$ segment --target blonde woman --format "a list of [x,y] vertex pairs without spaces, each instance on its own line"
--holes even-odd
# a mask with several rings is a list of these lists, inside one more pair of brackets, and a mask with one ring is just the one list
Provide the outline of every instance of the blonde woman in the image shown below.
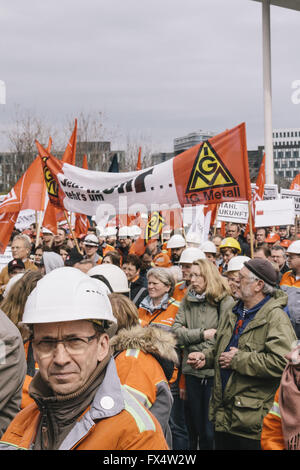
[[185,375],[188,406],[191,423],[190,427],[198,436],[200,450],[213,450],[213,427],[208,418],[208,408],[214,373],[213,369],[196,370],[187,364],[188,354],[195,351],[201,351],[213,343],[220,316],[225,314],[234,304],[230,289],[226,279],[221,276],[216,266],[207,259],[196,260],[192,265],[189,289],[180,306],[172,329],[177,336],[178,344],[184,348],[183,359],[183,374]]

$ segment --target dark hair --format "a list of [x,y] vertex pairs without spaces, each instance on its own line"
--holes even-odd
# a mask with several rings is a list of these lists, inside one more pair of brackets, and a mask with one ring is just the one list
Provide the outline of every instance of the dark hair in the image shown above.
[[271,251],[269,247],[267,246],[260,246],[262,247],[257,247],[254,251],[254,253],[256,253],[260,251],[263,251],[266,258],[269,258],[271,255]]
[[103,258],[103,260],[108,257],[111,259],[112,263],[113,264],[119,267],[120,267],[121,263],[121,257],[120,253],[114,250],[115,251],[109,251]]
[[140,259],[137,255],[133,254],[129,254],[123,264],[132,264],[136,269],[137,270],[141,269],[141,264],[142,264]]

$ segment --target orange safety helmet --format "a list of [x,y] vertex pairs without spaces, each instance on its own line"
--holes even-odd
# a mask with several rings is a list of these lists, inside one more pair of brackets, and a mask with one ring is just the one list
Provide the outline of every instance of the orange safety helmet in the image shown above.
[[275,232],[270,232],[266,238],[265,241],[267,243],[273,244],[280,240],[280,235]]
[[286,239],[285,239],[281,241],[279,245],[285,248],[288,248],[292,242],[292,240]]
[[170,258],[166,253],[160,252],[154,257],[153,262],[156,267],[171,267],[172,265]]

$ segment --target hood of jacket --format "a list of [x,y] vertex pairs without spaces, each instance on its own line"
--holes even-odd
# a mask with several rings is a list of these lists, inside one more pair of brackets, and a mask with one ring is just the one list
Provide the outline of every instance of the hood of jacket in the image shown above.
[[62,267],[64,266],[64,262],[62,257],[57,253],[53,252],[44,252],[43,255],[43,261],[45,268],[45,273],[47,274],[53,270],[57,268]]
[[139,349],[144,352],[152,354],[176,363],[178,362],[178,357],[176,351],[176,346],[177,342],[175,336],[171,333],[161,328],[151,326],[141,327],[139,324],[129,329],[121,329],[110,341],[110,343],[113,353],[121,352],[121,351],[129,349]]

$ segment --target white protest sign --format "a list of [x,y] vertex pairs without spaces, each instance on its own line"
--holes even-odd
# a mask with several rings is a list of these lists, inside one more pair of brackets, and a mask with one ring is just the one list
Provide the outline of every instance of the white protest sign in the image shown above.
[[290,198],[294,200],[295,206],[295,213],[296,215],[300,215],[300,191],[285,189],[281,188],[281,199],[285,199]]
[[278,193],[278,186],[276,185],[269,184],[265,184],[264,187],[264,200],[272,200],[277,199],[279,198]]
[[196,206],[195,216],[187,234],[192,233],[196,233],[200,236],[201,240],[201,244],[204,240],[205,233],[204,235],[205,227],[205,223],[204,206],[202,205],[198,205],[200,206]]
[[218,221],[225,221],[230,222],[247,224],[248,220],[248,201],[244,202],[228,202],[220,204],[218,212]]
[[26,209],[19,212],[18,218],[16,223],[15,225],[16,229],[22,231],[28,228],[32,224],[36,222],[36,218],[35,211],[30,209]]
[[293,199],[279,199],[277,200],[257,201],[255,209],[255,227],[264,227],[278,225],[290,225],[294,224],[295,214],[295,205]]
[[8,246],[3,254],[0,254],[0,272],[13,258],[10,245]]

